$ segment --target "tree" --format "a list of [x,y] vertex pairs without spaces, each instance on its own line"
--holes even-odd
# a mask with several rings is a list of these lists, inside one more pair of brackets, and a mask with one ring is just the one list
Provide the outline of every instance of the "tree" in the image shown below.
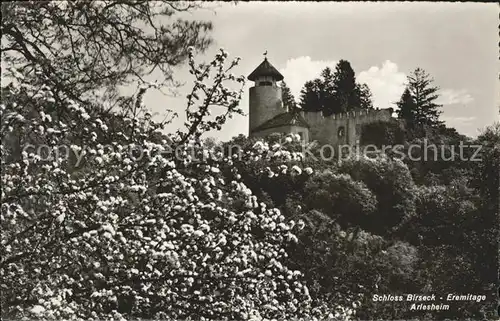
[[[12,72],[16,79],[3,90],[9,92],[9,99],[3,101],[1,112],[1,132],[5,134],[16,132],[36,134],[47,147],[57,147],[69,140],[73,151],[86,151],[86,162],[78,172],[69,172],[66,167],[67,160],[52,149],[48,157],[41,158],[37,150],[23,148],[20,158],[1,162],[2,204],[0,264],[3,316],[18,318],[95,320],[132,318],[161,319],[249,319],[256,316],[287,319],[314,315],[313,306],[307,287],[301,283],[301,273],[287,268],[284,262],[286,242],[294,241],[294,222],[285,221],[279,210],[265,207],[242,181],[231,160],[219,158],[215,150],[202,147],[201,133],[220,127],[225,122],[226,114],[213,120],[205,119],[211,108],[223,106],[228,114],[243,112],[238,106],[242,91],[232,91],[223,85],[228,81],[243,82],[243,77],[235,77],[229,73],[238,61],[226,64],[227,54],[222,50],[210,63],[198,65],[189,55],[189,67],[196,80],[192,93],[188,96],[186,130],[158,138],[155,122],[145,114],[131,113],[122,117],[119,132],[95,115],[93,106],[81,104],[69,98],[54,101],[56,88],[38,85],[44,78],[17,70]],[[284,158],[274,151],[254,148],[244,154],[248,163],[257,155],[263,158]],[[54,105],[59,109],[72,111],[65,120],[55,121]],[[134,104],[140,109],[147,86],[142,86]],[[120,138],[107,145],[108,137],[120,134]],[[7,148],[2,139],[2,157]],[[69,131],[76,123],[80,131]]]
[[355,73],[350,64],[347,60],[342,59],[338,62],[336,66],[335,75],[333,83],[333,89],[335,94],[336,100],[336,109],[340,112],[345,112],[357,107],[358,107],[359,99],[358,93],[356,90],[356,82]]
[[[469,187],[470,178],[461,178],[448,185],[420,186],[416,191],[416,215],[406,222],[401,235],[406,241],[419,246],[420,259],[416,281],[434,292],[444,291],[459,292],[464,290],[484,293],[487,298],[482,305],[464,303],[459,309],[439,313],[436,317],[440,319],[471,318],[491,318],[497,301],[489,297],[495,294],[496,268],[495,264],[483,264],[497,254],[497,242],[498,224],[493,223],[497,220],[497,213],[489,213],[482,205],[483,200],[478,190]],[[435,277],[428,278],[428,274]]]
[[399,121],[392,119],[389,121],[378,121],[366,124],[361,127],[361,132],[360,141],[361,145],[368,145],[372,144],[380,148],[383,146],[393,146],[397,145],[402,144],[406,141],[405,129]]
[[322,70],[320,74],[322,81],[324,85],[324,90],[328,93],[334,94],[334,86],[335,76],[336,76],[330,67],[327,67]]
[[381,154],[375,159],[371,159],[365,156],[355,159],[355,155],[340,163],[339,172],[349,174],[353,180],[363,182],[368,188],[375,195],[378,202],[377,211],[372,215],[366,218],[367,230],[369,232],[384,236],[387,235],[394,235],[402,224],[414,214],[415,210],[415,197],[414,193],[415,185],[407,166],[400,159],[392,159]]
[[[285,217],[301,218],[305,223],[305,228],[297,234],[298,241],[287,248],[289,266],[302,271],[312,297],[326,301],[330,306],[356,304],[356,318],[373,317],[388,319],[406,319],[415,317],[415,313],[392,302],[373,302],[373,293],[390,292],[400,296],[409,293],[428,293],[452,290],[458,293],[472,289],[491,297],[486,307],[472,302],[452,311],[432,311],[426,318],[439,319],[467,317],[478,318],[492,315],[480,313],[494,306],[493,288],[494,264],[483,264],[494,257],[497,227],[494,223],[493,206],[498,199],[493,197],[498,187],[498,177],[487,173],[498,171],[497,153],[498,130],[489,129],[480,140],[486,146],[483,162],[474,163],[476,182],[469,178],[442,173],[450,182],[445,186],[419,186],[414,183],[407,167],[403,162],[379,155],[378,159],[352,158],[327,167],[328,171],[320,171],[321,165],[313,164],[314,172],[301,182],[302,175],[290,176],[283,174],[288,172],[295,159],[284,146],[276,147],[278,140],[272,142],[250,142],[256,150],[277,148],[283,156],[289,157],[287,161],[275,160],[244,162],[236,166],[246,185],[270,198],[269,203],[279,207]],[[438,128],[432,141],[436,143],[457,144],[462,139],[452,130]],[[393,133],[402,133],[398,123],[385,123],[376,124],[374,133],[391,138]],[[484,196],[478,197],[479,189],[484,189]],[[426,172],[421,168],[412,167],[419,172]],[[267,178],[278,174],[278,179]],[[475,190],[466,185],[475,184]]]
[[415,123],[416,115],[416,110],[417,108],[414,100],[411,94],[409,87],[406,87],[402,95],[400,100],[396,104],[398,108],[397,113],[399,119],[404,119],[409,127]]
[[188,59],[188,48],[192,47],[197,52],[203,51],[213,42],[209,36],[212,26],[211,22],[180,19],[177,14],[198,8],[199,4],[164,1],[151,2],[125,1],[57,1],[2,3],[2,59],[8,69],[4,76],[11,77],[8,68],[14,65],[27,75],[42,75],[47,78],[45,81],[56,89],[54,99],[59,100],[65,95],[77,102],[100,102],[106,100],[113,105],[118,105],[118,88],[125,85],[143,83],[153,71],[159,71],[162,77],[163,84],[174,85],[171,68],[184,62]]
[[314,80],[306,82],[300,93],[300,100],[299,105],[302,110],[308,112],[318,112],[323,110],[323,104],[322,97],[323,85],[320,79],[316,79]]
[[305,202],[309,208],[319,210],[327,215],[343,227],[361,226],[364,229],[363,223],[371,216],[376,209],[377,205],[377,200],[372,192],[361,182],[353,181],[349,175],[342,174],[338,175],[327,171],[325,173],[317,174],[307,182],[304,192],[307,196]]
[[398,113],[399,118],[403,119],[411,126],[416,127],[427,126],[436,127],[443,123],[438,119],[441,112],[439,108],[443,106],[435,103],[439,96],[437,93],[439,89],[438,87],[432,86],[433,79],[421,68],[416,68],[408,77],[408,84],[400,100],[397,104],[400,109]]
[[[477,255],[475,263],[483,262],[499,254],[498,245],[499,225],[495,222],[498,222],[498,215],[500,208],[500,197],[499,193],[500,185],[500,179],[498,173],[500,173],[500,123],[497,122],[486,128],[478,137],[476,142],[482,146],[479,157],[482,161],[470,162],[473,167],[471,183],[478,191],[481,198],[479,215],[475,221],[477,234],[483,236],[475,242],[476,248],[480,246],[482,251],[474,253]],[[483,280],[484,288],[489,288],[490,293],[496,290],[494,277],[500,270],[500,260],[490,265],[481,265],[477,264],[476,273],[482,276],[486,281]],[[489,309],[485,311],[494,311],[494,307],[497,302],[490,300]]]
[[306,111],[320,111],[327,115],[339,110],[335,107],[337,106],[334,85],[334,75],[329,67],[326,67],[321,73],[320,78],[317,78],[311,81],[306,82],[301,92],[300,103],[302,109]]
[[335,78],[336,76],[330,68],[326,67],[321,73],[321,79],[323,84],[322,89],[321,95],[322,99],[322,109],[324,116],[329,115],[340,112],[337,106],[337,100],[335,88]]
[[372,98],[370,90],[366,84],[357,84],[355,78],[354,72],[349,62],[345,60],[340,60],[334,73],[328,66],[322,70],[319,78],[306,82],[301,91],[300,102],[301,108],[305,111],[321,111],[326,116],[354,110],[373,108]]
[[[51,320],[58,319],[86,320],[135,318],[152,319],[249,319],[257,316],[290,319],[296,316],[310,316],[314,305],[298,271],[290,270],[283,263],[285,243],[295,241],[293,222],[284,221],[278,210],[262,206],[234,170],[228,179],[222,172],[232,169],[231,160],[219,158],[216,151],[203,147],[202,134],[221,127],[229,116],[243,113],[239,105],[242,91],[226,88],[227,81],[243,84],[244,78],[230,74],[239,59],[227,63],[228,54],[222,50],[207,64],[196,64],[193,54],[207,47],[211,40],[204,34],[212,28],[210,23],[178,20],[168,26],[159,24],[174,17],[176,12],[189,9],[172,2],[31,2],[2,4],[2,55],[9,67],[8,82],[2,83],[1,126],[2,140],[1,185],[1,220],[0,276],[2,317]],[[187,99],[185,128],[167,135],[161,134],[162,124],[154,121],[142,101],[146,91],[156,85],[147,83],[145,77],[155,68],[161,71],[167,82],[172,80],[171,67],[186,61],[196,82]],[[119,97],[117,88],[139,79],[142,83],[137,94],[130,97]],[[208,117],[216,105],[224,111],[214,119]],[[68,148],[70,158],[58,152],[60,147]]]
[[475,142],[482,146],[479,157],[482,161],[474,162],[470,162],[473,168],[473,175],[472,183],[480,192],[483,197],[488,212],[493,213],[498,210],[499,198],[498,190],[500,183],[500,178],[496,175],[491,175],[491,173],[496,173],[500,172],[500,123],[496,121],[496,123],[484,129]]
[[355,95],[358,99],[359,101],[354,104],[355,108],[363,110],[372,109],[373,109],[372,93],[367,84],[363,83],[364,84],[356,84],[356,95]]
[[282,81],[280,86],[282,91],[282,98],[283,106],[290,112],[295,112],[297,109],[297,104],[293,95],[290,89],[284,81]]

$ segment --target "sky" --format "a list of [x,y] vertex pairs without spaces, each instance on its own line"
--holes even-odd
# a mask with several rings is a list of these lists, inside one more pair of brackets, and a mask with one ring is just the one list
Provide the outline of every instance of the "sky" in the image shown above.
[[[250,2],[227,3],[207,2],[205,8],[188,14],[192,19],[213,21],[214,44],[203,54],[196,57],[198,61],[209,61],[221,47],[229,53],[229,59],[239,56],[241,60],[234,74],[247,76],[263,61],[263,52],[268,51],[268,59],[282,74],[297,100],[304,83],[319,76],[320,71],[328,66],[333,68],[340,59],[348,60],[355,71],[358,82],[367,84],[372,91],[374,106],[380,108],[392,108],[403,92],[407,76],[419,66],[432,76],[435,85],[440,88],[438,102],[443,104],[441,118],[449,126],[454,127],[462,134],[477,136],[483,128],[499,120],[500,99],[498,29],[499,5],[492,3],[351,2]],[[177,98],[152,90],[145,95],[145,103],[155,112],[163,115],[166,108],[173,109],[181,115],[167,127],[167,132],[183,127],[187,93],[191,90],[193,80],[186,65],[175,69],[174,78],[186,85],[179,88]],[[237,116],[227,122],[221,130],[207,134],[224,142],[234,136],[248,133],[248,116]],[[248,80],[240,106],[248,114],[248,90],[253,84]]]

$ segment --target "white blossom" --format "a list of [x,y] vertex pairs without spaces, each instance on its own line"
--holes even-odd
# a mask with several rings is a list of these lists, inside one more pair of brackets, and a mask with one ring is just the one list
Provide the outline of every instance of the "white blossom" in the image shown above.
[[39,305],[35,305],[31,310],[31,312],[34,314],[38,314],[36,315],[42,314],[46,310],[43,306]]

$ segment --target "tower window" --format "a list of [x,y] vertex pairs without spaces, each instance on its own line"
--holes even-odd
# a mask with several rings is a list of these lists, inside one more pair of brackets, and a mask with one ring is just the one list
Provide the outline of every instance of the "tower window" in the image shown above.
[[341,138],[345,136],[345,129],[343,126],[339,128],[338,131],[338,137]]
[[260,83],[259,81],[259,86],[272,86],[272,82],[268,81],[261,81]]

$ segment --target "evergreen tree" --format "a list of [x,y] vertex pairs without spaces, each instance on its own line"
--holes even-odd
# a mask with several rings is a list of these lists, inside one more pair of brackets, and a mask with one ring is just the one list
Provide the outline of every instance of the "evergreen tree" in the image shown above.
[[336,64],[335,77],[333,87],[336,99],[336,105],[333,112],[345,112],[350,110],[356,107],[356,105],[359,101],[359,96],[357,95],[355,73],[350,64],[347,60],[341,60]]
[[369,109],[373,107],[371,91],[366,84],[356,84],[355,74],[349,62],[345,60],[340,60],[334,73],[331,68],[327,67],[322,71],[320,77],[306,83],[301,91],[300,104],[301,108],[305,111],[322,111],[325,116],[327,116],[357,109]]
[[397,113],[398,114],[398,118],[401,119],[405,120],[409,126],[413,124],[415,119],[416,105],[414,100],[408,87],[406,87],[406,88],[402,95],[400,99],[396,104],[398,108]]
[[439,116],[442,112],[438,109],[443,106],[438,104],[434,101],[440,96],[436,92],[440,89],[432,84],[433,80],[422,68],[417,68],[408,77],[408,85],[399,103],[397,104],[400,109],[398,113],[399,118],[406,120],[407,124],[412,127],[425,125],[434,127],[443,123],[439,120]]
[[325,87],[324,88],[326,92],[328,92],[333,93],[334,89],[334,85],[335,75],[330,67],[327,67],[321,71],[321,77]]
[[282,81],[280,86],[280,88],[281,86],[283,107],[287,109],[290,112],[294,112],[298,109],[297,104],[293,95],[290,89],[284,81]]
[[323,85],[321,80],[318,78],[311,81],[307,81],[301,91],[299,104],[300,108],[304,111],[315,112],[322,111],[323,107],[322,98],[323,94],[322,93]]
[[323,83],[323,87],[322,98],[323,106],[322,110],[325,115],[331,115],[339,112],[335,88],[335,82],[336,74],[332,72],[331,68],[327,67],[321,72],[321,79]]
[[367,84],[363,83],[364,84],[357,84],[356,87],[356,93],[355,97],[357,97],[358,101],[354,104],[355,108],[358,106],[357,108],[361,110],[373,109],[372,93]]

